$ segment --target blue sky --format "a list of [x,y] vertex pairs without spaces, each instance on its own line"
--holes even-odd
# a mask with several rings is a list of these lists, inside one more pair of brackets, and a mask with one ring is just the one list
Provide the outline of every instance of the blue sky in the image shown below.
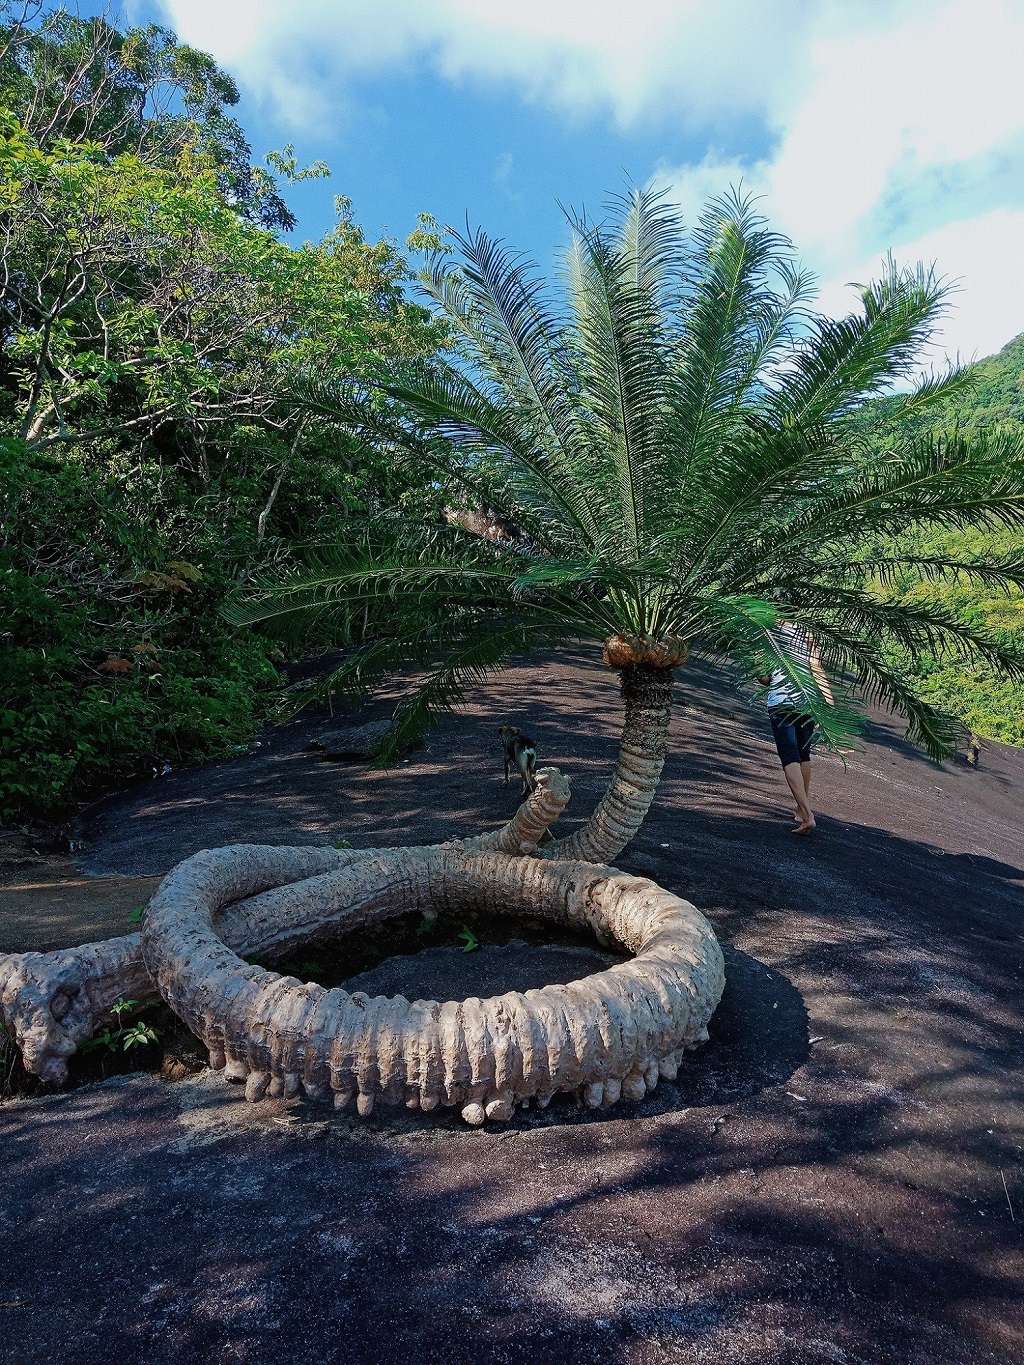
[[820,307],[836,313],[851,303],[848,281],[865,279],[889,249],[902,259],[931,258],[961,286],[939,350],[984,356],[1024,328],[1024,100],[1020,95],[1019,61],[1024,48],[1024,2],[1015,0],[635,0],[628,6],[608,0],[287,0],[130,0],[126,11],[135,22],[156,19],[215,56],[237,78],[244,96],[238,113],[257,154],[293,141],[301,160],[323,158],[333,169],[332,180],[294,187],[288,196],[301,217],[297,236],[317,237],[330,225],[334,193],[348,194],[367,233],[406,236],[421,209],[459,225],[468,216],[549,265],[566,233],[556,199],[593,210],[628,181],[665,183],[691,216],[705,196],[740,180],[759,193],[773,222],[791,235],[822,280]]

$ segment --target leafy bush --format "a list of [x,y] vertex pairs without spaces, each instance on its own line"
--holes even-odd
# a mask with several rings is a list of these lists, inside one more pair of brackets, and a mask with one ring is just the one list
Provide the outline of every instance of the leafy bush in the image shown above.
[[218,606],[231,582],[228,566],[212,557],[206,564],[175,558],[171,550],[186,521],[173,495],[186,492],[166,475],[160,490],[137,464],[128,474],[114,462],[46,456],[12,441],[0,443],[0,519],[4,528],[0,546],[0,666],[5,681],[0,699],[0,817],[55,816],[116,781],[229,750],[251,736],[277,674],[260,637],[233,637],[220,622]]
[[345,197],[337,197],[335,226],[318,242],[292,246],[277,231],[295,224],[279,185],[324,176],[322,163],[301,170],[290,147],[254,164],[240,125],[228,114],[239,92],[210,56],[180,45],[172,33],[151,26],[121,30],[106,19],[0,4],[0,199],[6,228],[0,248],[5,284],[0,320],[0,818],[53,817],[126,778],[230,750],[253,734],[275,676],[272,648],[259,637],[234,638],[219,612],[229,587],[267,562],[287,562],[296,540],[341,534],[350,508],[367,509],[379,481],[401,495],[427,487],[428,475],[398,473],[298,412],[287,394],[297,372],[360,374],[388,354],[429,354],[443,338],[425,310],[406,299],[407,263],[393,241],[367,242]]

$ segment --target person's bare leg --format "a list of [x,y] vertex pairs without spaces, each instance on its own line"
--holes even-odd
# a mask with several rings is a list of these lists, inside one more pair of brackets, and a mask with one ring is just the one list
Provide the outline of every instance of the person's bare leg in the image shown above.
[[800,834],[806,834],[815,828],[815,820],[807,800],[807,796],[801,764],[797,763],[786,764],[783,771],[797,806],[798,816],[798,823],[793,832]]
[[801,761],[800,767],[804,785],[805,797],[809,797],[811,782],[811,763],[809,759],[806,761]]
[[[809,760],[800,762],[801,775],[803,780],[805,799],[809,806],[809,797],[811,781],[811,764]],[[793,817],[798,825],[802,822],[802,817],[798,804]]]

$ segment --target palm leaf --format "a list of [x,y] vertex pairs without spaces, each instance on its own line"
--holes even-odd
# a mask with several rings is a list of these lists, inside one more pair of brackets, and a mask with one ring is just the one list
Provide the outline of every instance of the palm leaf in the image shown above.
[[917,553],[923,532],[1024,527],[1024,436],[1010,432],[933,434],[923,424],[938,405],[966,393],[972,375],[960,365],[922,376],[921,355],[946,307],[950,289],[931,266],[899,269],[890,261],[847,318],[816,317],[808,306],[813,280],[740,191],[711,202],[689,235],[665,197],[641,190],[615,201],[601,224],[574,214],[563,290],[549,289],[531,264],[479,229],[457,237],[462,259],[434,258],[423,285],[456,342],[444,356],[387,362],[345,385],[304,376],[288,400],[408,474],[418,468],[436,510],[486,503],[520,529],[514,540],[485,543],[464,529],[409,522],[384,512],[339,548],[307,547],[287,570],[256,577],[227,610],[235,625],[331,627],[364,618],[379,635],[343,662],[334,685],[359,690],[398,670],[427,670],[396,718],[405,736],[460,698],[466,686],[532,643],[626,635],[674,636],[713,649],[746,674],[779,669],[800,686],[829,744],[842,744],[859,723],[848,695],[829,706],[807,670],[783,648],[774,624],[780,614],[811,629],[835,670],[847,671],[867,696],[904,710],[915,737],[935,756],[949,749],[953,727],[918,696],[900,653],[948,655],[1020,676],[1019,653],[950,602],[885,599],[902,575],[917,583],[972,582],[1012,592],[1024,584],[1021,554]]

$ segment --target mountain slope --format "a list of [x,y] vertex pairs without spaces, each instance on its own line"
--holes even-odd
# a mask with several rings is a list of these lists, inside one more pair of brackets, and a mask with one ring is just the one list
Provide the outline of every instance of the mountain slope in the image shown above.
[[[958,716],[971,731],[982,736],[1024,746],[1024,685],[1007,681],[986,668],[971,668],[926,655],[913,660],[904,659],[927,698]],[[1024,332],[996,353],[972,366],[973,387],[915,419],[918,435],[959,430],[968,437],[1007,427],[1024,430]],[[923,583],[910,574],[884,590],[898,599],[916,598],[965,607],[977,621],[1018,646],[1024,643],[1024,595],[963,582]],[[1003,554],[1024,550],[1020,531],[1002,530],[989,533],[926,530],[909,537],[914,550],[921,555],[950,556],[988,552]],[[898,399],[886,397],[868,406],[864,416],[870,424],[885,416]],[[908,537],[901,538],[901,547],[908,548]]]

